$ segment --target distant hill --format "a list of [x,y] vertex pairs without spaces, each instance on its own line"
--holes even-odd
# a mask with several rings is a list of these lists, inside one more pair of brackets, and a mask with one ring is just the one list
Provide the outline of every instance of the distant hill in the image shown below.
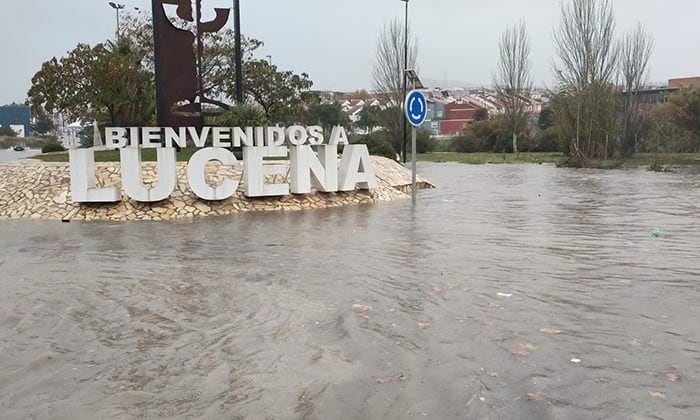
[[456,88],[479,88],[483,86],[480,84],[454,80],[434,79],[426,77],[427,78],[421,78],[421,80],[426,87],[427,88],[439,88],[443,89]]

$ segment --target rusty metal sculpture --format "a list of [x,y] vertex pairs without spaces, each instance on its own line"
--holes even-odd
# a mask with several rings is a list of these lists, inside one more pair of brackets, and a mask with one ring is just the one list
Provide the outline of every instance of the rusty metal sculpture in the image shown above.
[[[203,34],[219,32],[228,22],[231,9],[215,8],[215,18],[207,22],[202,21],[202,0],[152,0],[153,14],[156,82],[158,122],[160,126],[181,127],[185,126],[202,127],[205,116],[216,115],[230,108],[226,104],[206,96],[203,74],[203,65],[204,47]],[[173,23],[179,20],[183,23],[179,28]]]

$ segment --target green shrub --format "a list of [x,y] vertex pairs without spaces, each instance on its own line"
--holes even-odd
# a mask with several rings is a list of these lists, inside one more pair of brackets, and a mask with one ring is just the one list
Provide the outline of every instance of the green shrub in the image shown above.
[[15,137],[17,136],[17,133],[8,126],[0,126],[0,136]]
[[396,159],[396,153],[388,139],[388,134],[382,130],[368,135],[351,136],[350,143],[359,144],[366,144],[371,155],[383,156],[392,159]]
[[62,152],[67,150],[59,143],[50,143],[42,147],[42,154],[54,152]]
[[441,138],[443,139],[438,139],[434,140],[435,142],[435,147],[434,152],[443,153],[453,151],[454,138]]
[[[436,146],[435,142],[430,138],[430,134],[425,130],[419,129],[416,136],[416,153],[420,154],[429,153],[435,150]],[[412,151],[410,139],[409,141],[407,151],[410,152]]]
[[465,131],[460,135],[453,138],[452,143],[452,151],[462,153],[473,153],[479,151],[479,143],[476,139],[471,131]]
[[559,139],[556,130],[553,128],[549,128],[538,133],[534,140],[534,144],[530,151],[535,152],[557,152],[561,151]]

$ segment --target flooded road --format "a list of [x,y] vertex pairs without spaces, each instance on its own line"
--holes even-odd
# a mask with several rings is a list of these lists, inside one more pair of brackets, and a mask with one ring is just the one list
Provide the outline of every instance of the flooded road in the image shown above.
[[0,163],[4,163],[9,162],[15,160],[22,159],[41,154],[41,150],[37,149],[26,149],[23,151],[17,151],[5,149],[0,151]]
[[453,164],[422,164],[419,171],[440,188],[421,192],[415,211],[409,200],[331,210],[273,214],[250,214],[180,223],[100,223],[0,222],[0,415],[1,419],[156,418],[246,419],[461,419],[465,418],[580,419],[596,418],[683,419],[700,417],[700,176],[636,171],[569,170],[537,165],[472,166]]

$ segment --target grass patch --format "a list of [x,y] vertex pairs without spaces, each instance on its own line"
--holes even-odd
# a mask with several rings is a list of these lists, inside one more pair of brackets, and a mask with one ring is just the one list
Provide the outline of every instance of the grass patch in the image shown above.
[[[119,150],[104,150],[95,152],[95,162],[120,162],[120,154]],[[63,162],[67,163],[69,159],[67,152],[62,152],[58,153],[52,153],[33,156],[32,158],[44,161],[45,162]],[[188,161],[195,152],[200,149],[194,148],[187,148],[185,149],[181,149],[177,154],[177,161],[182,162]],[[142,161],[147,162],[155,162],[157,159],[157,154],[156,149],[148,148],[150,149],[142,149]]]
[[436,162],[451,162],[471,164],[494,164],[517,163],[531,163],[535,164],[550,163],[559,163],[564,156],[560,153],[521,153],[517,154],[509,153],[461,153],[448,152],[444,153],[432,153],[420,154],[416,157],[419,161]]

